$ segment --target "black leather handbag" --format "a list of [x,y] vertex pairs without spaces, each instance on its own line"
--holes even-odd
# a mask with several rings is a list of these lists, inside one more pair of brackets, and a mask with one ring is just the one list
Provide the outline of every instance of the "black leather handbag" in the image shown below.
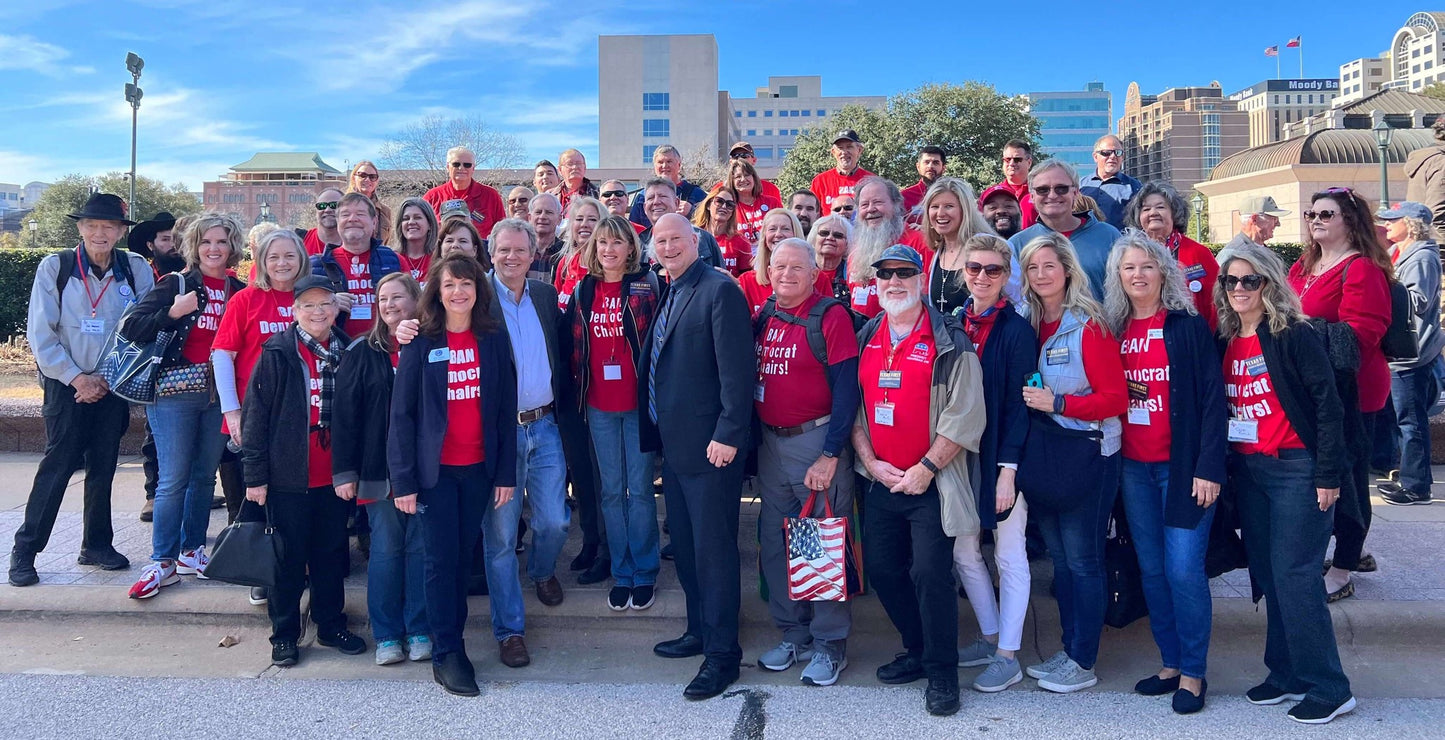
[[276,574],[282,557],[283,543],[274,525],[270,508],[261,506],[267,516],[265,521],[237,521],[224,528],[217,537],[205,574],[208,579],[246,586],[274,588],[276,584]]
[[1087,485],[1101,486],[1105,478],[1107,460],[1101,453],[1103,431],[1090,429],[1080,430],[1065,428],[1042,412],[1030,411],[1030,426],[1017,471],[1017,487],[1024,495],[1030,508],[1040,508],[1053,512],[1070,511],[1082,502],[1096,500],[1098,491],[1084,490]]

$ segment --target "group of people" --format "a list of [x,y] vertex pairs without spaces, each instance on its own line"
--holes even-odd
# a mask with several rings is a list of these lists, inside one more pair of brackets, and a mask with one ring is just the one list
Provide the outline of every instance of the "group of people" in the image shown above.
[[[802,663],[801,682],[827,687],[848,667],[849,600],[796,598],[788,530],[800,518],[841,517],[862,534],[862,570],[905,648],[876,674],[883,684],[926,682],[926,710],[946,716],[960,709],[959,667],[980,668],[972,688],[1000,692],[1030,676],[1049,692],[1093,687],[1107,598],[1103,552],[1112,517],[1121,512],[1133,536],[1161,668],[1134,687],[1187,715],[1204,708],[1212,609],[1204,560],[1222,498],[1229,500],[1268,619],[1264,680],[1247,694],[1256,705],[1293,701],[1292,719],[1325,723],[1354,708],[1326,602],[1349,596],[1369,523],[1369,444],[1378,429],[1399,428],[1396,497],[1429,502],[1428,409],[1438,392],[1440,263],[1427,208],[1411,202],[1379,215],[1392,248],[1381,242],[1368,203],[1345,187],[1314,194],[1304,255],[1290,268],[1264,245],[1285,213],[1268,197],[1246,203],[1241,234],[1217,255],[1185,236],[1189,207],[1170,185],[1129,178],[1117,138],[1101,138],[1090,177],[1056,158],[1034,164],[1028,142],[1011,140],[1001,153],[1005,180],[981,192],[945,174],[946,152],[930,146],[918,155],[919,182],[904,189],[859,167],[865,148],[856,131],[842,130],[831,147],[836,165],[787,200],[759,176],[747,142],[732,146],[726,179],[707,189],[684,180],[677,150],[659,147],[654,172],[630,200],[625,182],[591,183],[580,151],[537,165],[534,186],[501,193],[474,179],[475,154],[461,146],[447,153],[448,181],[390,211],[376,201],[377,168],[360,162],[348,189],[317,194],[318,227],[302,233],[260,226],[250,233],[254,272],[244,282],[234,273],[248,236],[232,217],[215,213],[134,229],[131,251],[114,249],[130,222],[118,197],[98,193],[75,215],[83,243],[41,262],[32,293],[28,334],[43,375],[48,443],[10,560],[10,583],[32,585],[70,470],[87,467],[83,564],[128,568],[110,543],[109,487],[129,411],[94,372],[111,331],[132,342],[166,341],[155,404],[145,407],[158,461],[151,558],[129,595],[147,599],[186,575],[205,576],[208,512],[223,455],[236,455],[233,517],[270,519],[286,544],[273,589],[251,593],[271,614],[274,663],[295,665],[305,587],[319,643],[353,654],[367,650],[342,614],[350,516],[363,509],[369,526],[368,607],[377,664],[431,659],[437,683],[459,696],[479,693],[462,632],[477,577],[484,576],[501,663],[528,664],[519,543],[528,528],[526,576],[543,606],[565,599],[556,572],[575,506],[584,533],[579,582],[611,580],[609,610],[645,610],[654,603],[663,550],[671,548],[688,608],[685,633],[653,648],[662,658],[704,657],[685,697],[715,697],[740,677],[738,520],[745,477],[760,499],[760,566],[779,642],[756,661],[773,672]],[[1021,666],[1022,629],[1030,598],[1028,532],[1036,530],[1052,558],[1062,648],[1037,665]],[[1393,279],[1408,288],[1420,358],[1389,366],[1383,350]],[[966,591],[979,633],[960,647],[957,583]],[[654,485],[659,461],[670,545],[662,547]],[[1357,344],[1357,367],[1331,366],[1345,340]],[[1338,543],[1327,572],[1320,568],[1332,535]],[[983,557],[991,540],[998,588]]]

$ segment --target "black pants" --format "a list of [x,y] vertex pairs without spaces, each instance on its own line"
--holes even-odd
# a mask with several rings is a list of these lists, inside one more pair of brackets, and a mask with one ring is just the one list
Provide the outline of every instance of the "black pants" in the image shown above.
[[[1370,487],[1372,447],[1376,425],[1384,411],[1366,413],[1354,412],[1359,418],[1358,436],[1348,438],[1353,456],[1347,480],[1342,487],[1341,496],[1354,496],[1358,502],[1359,520],[1346,513],[1346,507],[1335,506],[1333,534],[1337,543],[1332,560],[1333,566],[1348,570],[1357,568],[1363,553],[1364,544],[1372,519],[1372,511],[1370,503]],[[1347,419],[1352,412],[1346,411]]]
[[863,530],[865,567],[879,600],[902,639],[903,646],[910,655],[920,659],[929,678],[957,678],[958,642],[958,601],[954,585],[952,552],[954,540],[942,531],[939,491],[932,483],[926,492],[916,496],[890,492],[886,486],[871,480],[864,499],[866,526]]
[[47,377],[42,382],[44,398],[42,410],[45,422],[47,442],[26,506],[23,523],[15,533],[14,547],[17,552],[32,556],[46,548],[72,473],[83,464],[85,469],[82,552],[106,553],[113,548],[113,530],[111,518],[112,485],[117,465],[119,443],[130,422],[128,403],[111,393],[93,403],[76,403],[74,388]]
[[153,434],[146,420],[146,434],[141,449],[143,464],[145,496],[148,501],[154,500],[158,483],[159,469],[157,451]]
[[228,524],[236,521],[245,499],[245,486],[242,472],[240,455],[226,448],[223,452],[218,470],[219,478],[227,511],[227,520]]
[[597,482],[600,478],[590,437],[582,414],[569,406],[565,409],[558,405],[559,429],[572,492],[576,499],[578,519],[583,538],[583,546],[598,546],[602,553],[608,552],[607,540],[604,536],[600,510],[600,500]]
[[494,487],[483,463],[465,466],[440,465],[437,484],[420,492],[417,511],[424,541],[424,587],[426,606],[432,633],[434,663],[439,663],[445,655],[455,652],[466,654],[463,635],[468,612],[467,594],[470,572],[484,572],[484,562],[477,564],[475,553],[480,552],[483,516],[494,499]]
[[331,635],[345,628],[343,581],[348,557],[346,531],[347,502],[336,496],[332,486],[312,488],[303,493],[270,491],[265,501],[282,542],[282,559],[278,567],[277,585],[269,594],[268,611],[273,628],[271,643],[298,641],[301,635],[300,598],[308,583],[311,592],[310,613],[320,635]]
[[664,462],[663,474],[664,494],[678,577],[686,596],[687,612],[687,632],[702,638],[705,658],[736,666],[741,662],[742,651],[738,640],[740,597],[738,534],[741,490],[744,464],[740,454],[732,463],[722,468],[697,474],[679,474]]

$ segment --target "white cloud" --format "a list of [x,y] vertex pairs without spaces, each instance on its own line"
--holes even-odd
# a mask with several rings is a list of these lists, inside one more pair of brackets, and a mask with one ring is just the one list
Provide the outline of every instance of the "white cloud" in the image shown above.
[[540,125],[564,125],[570,123],[595,123],[598,117],[598,102],[595,94],[564,99],[548,98],[528,98],[517,96],[497,98],[478,107],[484,110],[496,111],[498,123],[524,127]]
[[57,77],[65,73],[92,73],[95,69],[88,67],[67,67],[60,63],[70,56],[70,52],[58,46],[40,41],[32,37],[0,34],[0,70],[31,70],[48,76]]

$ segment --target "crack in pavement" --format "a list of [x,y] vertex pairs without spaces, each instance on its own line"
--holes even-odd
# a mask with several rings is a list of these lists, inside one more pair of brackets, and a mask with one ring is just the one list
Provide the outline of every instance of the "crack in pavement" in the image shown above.
[[756,689],[741,689],[724,693],[724,698],[743,696],[743,704],[730,736],[731,740],[764,740],[767,721],[765,703],[770,696],[767,692]]

